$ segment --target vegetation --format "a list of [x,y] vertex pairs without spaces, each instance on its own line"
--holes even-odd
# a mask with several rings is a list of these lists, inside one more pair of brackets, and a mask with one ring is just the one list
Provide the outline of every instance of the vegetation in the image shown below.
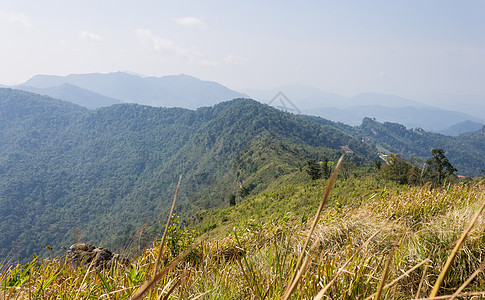
[[[383,166],[377,165],[375,166],[380,170],[379,175],[384,178],[390,180],[395,181],[401,184],[409,184],[416,185],[428,183],[436,186],[444,184],[446,182],[456,182],[457,178],[456,173],[457,169],[453,167],[445,155],[443,149],[431,149],[432,158],[428,159],[424,165],[421,160],[417,159],[406,160],[396,153],[390,153],[390,155],[385,158],[386,162]],[[419,165],[423,165],[420,169]]]
[[118,105],[91,111],[72,104],[17,90],[0,89],[0,233],[0,258],[28,259],[34,252],[43,256],[50,255],[44,245],[52,245],[58,254],[61,246],[68,247],[78,239],[122,252],[124,247],[135,247],[138,234],[137,230],[147,221],[142,243],[147,243],[166,226],[162,220],[168,215],[170,199],[180,174],[183,174],[183,189],[176,212],[184,220],[200,210],[229,205],[229,195],[234,194],[238,203],[244,198],[286,182],[301,182],[303,177],[300,171],[306,160],[326,156],[333,160],[340,155],[342,145],[355,145],[354,161],[360,164],[376,156],[370,147],[330,126],[320,125],[251,100],[240,99],[195,111],[175,108],[158,108],[136,105]]
[[[472,159],[485,148],[480,146],[484,139],[479,133],[450,138],[441,146],[441,137],[417,130],[410,131],[395,124],[380,124],[368,120],[358,129],[321,119],[290,115],[251,100],[240,99],[195,111],[130,105],[119,105],[91,111],[56,100],[14,90],[0,89],[0,249],[5,249],[0,258],[0,294],[3,299],[105,299],[127,299],[145,290],[154,299],[276,299],[280,298],[305,299],[323,297],[346,299],[376,298],[401,299],[426,297],[436,285],[440,294],[452,294],[465,282],[464,292],[484,291],[484,274],[473,272],[482,268],[484,219],[481,214],[485,188],[482,179],[457,182],[455,166],[483,167],[481,157],[472,163],[459,159],[453,141],[463,141]],[[131,265],[102,269],[70,266],[64,257],[62,247],[79,240],[131,254]],[[183,178],[178,201],[172,215],[169,202],[181,173]],[[341,168],[328,198],[325,190],[332,171]],[[389,154],[386,163],[378,159],[377,152],[399,149]],[[471,230],[461,244],[455,243],[470,223]],[[416,152],[426,149],[427,156],[409,153],[415,139]],[[336,161],[343,151],[351,152],[338,167]],[[324,202],[323,212],[315,213]],[[167,217],[172,223],[165,227]]]
[[[447,275],[438,288],[438,295],[451,295],[458,291],[458,295],[483,295],[485,276],[475,270],[482,270],[484,217],[476,213],[483,209],[485,186],[483,181],[477,180],[469,184],[457,184],[436,188],[402,185],[369,177],[342,179],[337,180],[312,235],[307,235],[318,205],[324,194],[327,180],[320,179],[303,184],[292,184],[251,197],[233,207],[206,211],[197,225],[185,229],[177,220],[169,226],[166,248],[171,251],[164,251],[161,271],[152,286],[152,299],[278,299],[288,291],[288,284],[297,271],[297,258],[304,254],[303,265],[294,292],[285,294],[291,299],[363,299],[367,298],[394,299],[424,298],[431,294],[457,241],[467,227],[472,228],[457,251]],[[0,277],[0,292],[4,299],[38,298],[47,299],[127,299],[141,291],[150,282],[159,246],[155,244],[132,258],[132,263],[129,267],[118,266],[108,269],[74,268],[61,257],[45,260],[36,257],[29,263],[2,269]],[[216,224],[215,229],[207,231],[196,241],[193,229],[203,230],[210,224]],[[310,246],[305,250],[302,246],[308,238]]]
[[365,118],[360,126],[353,128],[348,128],[342,127],[350,134],[355,136],[359,134],[366,143],[375,147],[382,154],[399,153],[404,159],[419,158],[425,161],[431,157],[430,153],[432,149],[444,149],[450,163],[458,169],[458,174],[468,176],[476,177],[481,175],[480,171],[485,164],[485,156],[480,153],[485,147],[485,135],[483,131],[478,131],[464,134],[454,137],[434,133],[430,133],[418,128],[411,129],[407,129],[402,125],[388,122],[380,123],[369,118]]

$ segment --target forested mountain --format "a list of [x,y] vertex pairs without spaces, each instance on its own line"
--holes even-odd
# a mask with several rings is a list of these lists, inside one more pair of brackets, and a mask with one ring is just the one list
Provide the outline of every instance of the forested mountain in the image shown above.
[[477,131],[460,135],[455,137],[432,133],[427,132],[421,129],[407,129],[401,124],[387,122],[381,123],[369,118],[363,120],[362,125],[354,128],[356,134],[360,134],[366,142],[376,147],[380,152],[387,153],[391,152],[398,153],[406,158],[418,157],[424,160],[430,157],[430,153],[431,149],[436,148],[444,149],[451,162],[458,170],[459,174],[471,176],[480,176],[485,168],[485,134],[481,131]]
[[375,153],[369,146],[331,126],[318,124],[298,116],[285,113],[252,100],[239,99],[194,111],[180,108],[159,108],[130,104],[115,105],[91,111],[72,104],[18,90],[0,89],[0,240],[0,252],[24,258],[35,252],[41,252],[47,244],[58,247],[72,244],[75,236],[84,236],[83,240],[113,248],[123,245],[148,221],[144,236],[149,240],[163,227],[160,215],[165,216],[179,175],[184,175],[177,214],[187,217],[196,211],[226,204],[230,194],[237,194],[240,189],[250,192],[261,191],[291,173],[300,173],[308,158],[319,158],[325,155],[332,159],[337,158],[341,152],[340,146],[347,145],[357,153],[348,157],[357,162],[375,159]]
[[290,182],[295,182],[308,175],[303,169],[309,159],[320,160],[325,154],[331,161],[339,157],[343,147],[354,152],[346,158],[360,164],[373,164],[378,152],[397,152],[406,157],[429,157],[432,148],[442,148],[460,174],[479,175],[484,166],[485,136],[482,131],[452,137],[429,133],[422,130],[408,130],[402,125],[365,119],[361,126],[353,127],[316,117],[289,114],[252,100],[238,99],[195,110],[151,107],[134,104],[119,104],[92,111],[73,104],[18,90],[0,88],[0,233],[0,254],[27,258],[34,252],[48,252],[44,245],[53,245],[55,249],[72,244],[76,238],[114,249],[124,246],[140,231],[147,220],[142,239],[147,241],[162,230],[179,175],[184,176],[176,213],[184,219],[189,218],[197,211],[227,205],[232,195],[237,195],[240,202],[246,194],[256,193]]
[[153,106],[180,107],[194,109],[204,106],[209,106],[224,101],[231,100],[237,98],[246,97],[246,95],[240,93],[232,90],[218,83],[209,81],[204,81],[194,77],[186,75],[167,76],[159,77],[143,77],[123,72],[117,72],[105,74],[96,73],[90,74],[71,74],[67,76],[41,75],[37,75],[16,88],[25,88],[31,87],[43,89],[57,87],[61,86],[67,83],[92,92],[128,103],[134,103]]
[[448,129],[440,131],[439,133],[446,135],[455,136],[457,136],[464,133],[472,132],[480,130],[484,124],[479,123],[468,120],[462,122],[460,122],[456,124],[449,127]]

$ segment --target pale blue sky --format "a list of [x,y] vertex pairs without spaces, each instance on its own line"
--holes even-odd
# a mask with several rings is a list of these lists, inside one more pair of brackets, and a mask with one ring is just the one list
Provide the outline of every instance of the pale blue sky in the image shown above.
[[485,94],[485,1],[408,0],[404,1],[229,1],[117,1],[99,0],[69,1],[65,0],[49,1],[0,0],[0,84],[14,84],[23,82],[36,74],[66,75],[72,73],[130,71],[146,75],[161,76],[185,73],[206,80],[216,81],[236,90],[251,88],[272,88],[287,84],[302,83],[309,84],[324,90],[349,96],[368,91],[409,96],[428,93]]

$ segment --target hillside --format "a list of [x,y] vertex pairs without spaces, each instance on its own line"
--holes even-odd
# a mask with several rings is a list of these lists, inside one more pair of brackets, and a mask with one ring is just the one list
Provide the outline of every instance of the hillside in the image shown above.
[[256,193],[264,190],[280,178],[284,182],[284,175],[301,173],[301,168],[309,158],[319,158],[326,154],[331,160],[339,156],[341,146],[348,145],[357,153],[348,158],[360,164],[376,157],[372,149],[358,140],[328,125],[321,125],[298,116],[285,113],[251,100],[240,99],[193,111],[179,108],[159,108],[130,104],[116,105],[91,111],[72,104],[17,90],[2,89],[0,95],[0,123],[2,127],[0,147],[0,231],[0,250],[22,258],[41,252],[46,244],[69,246],[75,237],[83,236],[86,240],[114,248],[124,245],[148,219],[146,231],[148,240],[163,226],[160,216],[164,217],[178,177],[182,173],[184,186],[177,214],[187,217],[200,210],[227,204],[229,195],[235,194],[243,187]]
[[421,129],[407,129],[403,125],[388,122],[382,123],[376,121],[369,118],[365,118],[361,126],[355,127],[355,134],[361,136],[368,144],[373,145],[381,152],[387,154],[390,152],[398,153],[406,158],[418,157],[424,160],[430,157],[430,153],[431,149],[436,148],[444,149],[451,162],[458,170],[459,174],[470,176],[479,176],[483,174],[481,171],[485,166],[485,158],[483,154],[485,147],[485,135],[479,131],[463,134],[456,137],[446,136],[439,134],[427,132]]
[[[161,265],[164,272],[152,286],[151,299],[169,298],[192,299],[206,297],[216,299],[281,299],[295,274],[300,273],[289,299],[372,299],[381,291],[381,299],[426,299],[438,281],[440,273],[446,274],[436,293],[446,300],[456,293],[462,299],[472,299],[484,295],[485,279],[482,271],[484,217],[482,212],[485,186],[483,180],[433,189],[400,185],[369,177],[337,179],[318,221],[314,223],[317,207],[321,201],[328,181],[319,180],[302,184],[290,184],[251,197],[232,207],[200,212],[191,227],[185,228],[175,218],[169,228]],[[51,298],[72,299],[78,297],[126,299],[137,296],[151,280],[158,249],[153,247],[141,249],[131,256],[131,263],[128,267],[119,263],[112,267],[72,267],[64,255],[43,260],[35,258],[28,263],[7,269],[0,262],[0,291],[12,298]],[[467,227],[471,229],[457,249],[456,256],[450,254]],[[303,258],[303,268],[296,265],[299,257]],[[446,272],[446,261],[453,261]]]
[[309,158],[319,160],[325,155],[333,162],[340,154],[343,145],[355,153],[347,156],[347,161],[362,165],[372,165],[378,152],[397,152],[406,157],[429,157],[431,148],[443,148],[453,165],[464,175],[480,175],[484,165],[485,136],[479,132],[449,137],[417,130],[408,130],[400,124],[380,123],[367,119],[358,128],[315,117],[288,114],[252,100],[239,99],[195,110],[176,108],[160,108],[129,104],[116,105],[91,111],[76,105],[46,97],[17,90],[0,89],[0,232],[0,252],[23,259],[34,253],[46,252],[44,245],[68,246],[77,238],[116,249],[127,245],[147,220],[143,242],[147,242],[164,226],[163,221],[179,175],[183,176],[183,186],[176,212],[184,220],[188,220],[198,211],[228,205],[231,195],[236,195],[239,203],[245,198],[283,185],[304,182],[309,178],[304,169]]
[[[204,106],[210,106],[223,101],[246,97],[246,95],[240,93],[232,90],[218,83],[209,81],[204,81],[194,77],[186,75],[180,75],[157,77],[143,77],[122,72],[116,72],[105,74],[96,73],[90,74],[72,74],[65,76],[43,75],[37,75],[15,88],[32,87],[42,89],[46,89],[61,86],[67,83],[92,92],[108,97],[120,100],[127,103],[133,103],[161,107],[180,107],[194,109]],[[75,98],[81,98],[82,95],[77,94]]]
[[477,131],[481,129],[484,124],[477,123],[469,120],[465,120],[467,121],[460,122],[456,124],[451,126],[448,129],[438,132],[444,135],[457,136],[461,134],[466,133]]

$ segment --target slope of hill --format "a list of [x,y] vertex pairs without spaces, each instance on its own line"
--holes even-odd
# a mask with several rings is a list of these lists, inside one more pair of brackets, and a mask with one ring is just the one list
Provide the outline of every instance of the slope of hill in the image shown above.
[[434,148],[440,148],[445,150],[446,154],[450,161],[458,170],[460,174],[471,176],[480,176],[485,166],[485,157],[483,154],[485,147],[485,134],[481,132],[466,133],[456,137],[446,136],[439,134],[427,132],[421,129],[408,129],[404,126],[399,124],[390,122],[380,123],[367,117],[363,122],[361,126],[355,128],[356,134],[361,135],[362,139],[375,146],[382,152],[386,153],[393,152],[401,154],[404,158],[418,157],[424,160],[430,157],[430,151]]
[[181,194],[177,214],[187,217],[196,211],[227,204],[230,194],[237,194],[242,187],[249,192],[259,192],[278,181],[293,180],[286,175],[298,174],[308,158],[319,158],[324,154],[334,160],[341,151],[340,146],[347,145],[357,154],[348,158],[360,163],[376,157],[371,147],[329,125],[321,125],[298,116],[285,113],[252,100],[240,99],[193,111],[179,108],[159,108],[129,104],[116,105],[91,111],[72,104],[18,90],[2,89],[0,95],[0,123],[2,127],[0,141],[0,252],[10,250],[22,259],[42,250],[46,244],[57,246],[69,246],[73,241],[73,232],[76,227],[84,234],[85,240],[115,249],[126,243],[148,218],[147,238],[151,238],[164,225],[160,215],[165,216],[178,176],[182,173],[184,189]]
[[48,96],[70,102],[90,109],[94,109],[122,103],[120,100],[98,94],[85,89],[80,88],[72,84],[64,83],[63,85],[45,88],[39,88],[28,86],[19,86],[18,89],[34,93]]
[[448,129],[440,131],[439,133],[445,135],[453,136],[457,136],[461,134],[466,133],[477,131],[481,129],[483,125],[483,124],[475,122],[468,120],[461,122],[451,126]]
[[109,97],[126,102],[153,106],[180,107],[193,109],[204,106],[209,106],[224,101],[230,100],[247,96],[229,89],[215,82],[201,80],[192,76],[184,75],[157,77],[142,77],[135,75],[122,72],[104,74],[97,73],[91,74],[72,74],[67,76],[37,75],[32,78],[20,86],[26,86],[40,88],[44,89],[47,88],[60,86],[66,83]]
[[[161,272],[160,280],[151,284],[152,299],[168,298],[185,299],[205,298],[214,299],[279,299],[287,290],[293,274],[301,274],[290,299],[326,299],[372,299],[380,290],[384,299],[421,299],[429,294],[438,281],[440,273],[446,276],[439,290],[439,299],[449,299],[460,287],[467,286],[459,295],[460,299],[472,299],[484,294],[485,279],[480,270],[484,263],[479,259],[485,255],[483,236],[484,219],[480,209],[485,200],[485,182],[483,178],[472,182],[431,189],[427,186],[409,186],[367,176],[337,180],[313,230],[312,225],[328,181],[318,180],[301,184],[290,184],[250,197],[235,206],[200,212],[188,227],[174,219],[169,228],[162,258],[162,268],[170,269],[165,262],[180,262],[168,272]],[[98,267],[87,277],[88,261],[82,268],[72,267],[65,255],[43,259],[36,257],[28,263],[10,267],[0,261],[0,291],[4,296],[16,299],[40,298],[45,299],[57,298],[64,299],[86,298],[99,299],[109,296],[118,299],[133,299],[151,279],[158,250],[154,246],[133,253],[129,267],[117,261],[114,267]],[[465,240],[452,253],[452,247],[461,237]],[[298,266],[299,257],[304,258],[302,267]],[[463,236],[466,228],[473,229]]]

